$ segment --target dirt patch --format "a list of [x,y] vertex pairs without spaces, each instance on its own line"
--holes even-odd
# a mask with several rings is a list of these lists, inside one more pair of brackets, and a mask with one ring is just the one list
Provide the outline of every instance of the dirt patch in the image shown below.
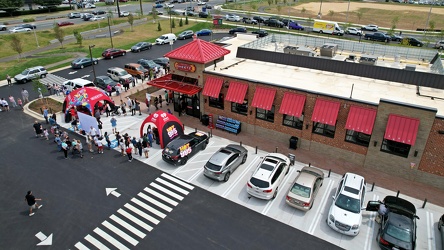
[[[409,4],[393,3],[389,3],[385,4],[381,3],[374,3],[354,2],[350,2],[350,6],[349,11],[352,12],[358,11],[360,9],[374,9],[396,11],[402,11],[397,13],[394,13],[394,15],[399,14],[403,15],[404,13],[408,13],[413,11],[426,12],[426,16],[430,10],[430,6],[421,6]],[[323,15],[327,15],[328,11],[332,10],[336,12],[347,12],[348,2],[322,2],[322,9]],[[320,4],[319,2],[310,2],[312,3],[307,3],[297,6],[298,9],[304,8],[308,11],[317,13],[319,12]],[[432,13],[442,15],[444,15],[444,8],[436,7],[432,9]]]
[[36,100],[29,105],[29,109],[30,109],[35,112],[41,114],[43,114],[43,111],[44,107],[47,107],[49,111],[50,114],[60,112],[62,109],[62,103],[59,102],[51,98],[43,98],[39,100]]

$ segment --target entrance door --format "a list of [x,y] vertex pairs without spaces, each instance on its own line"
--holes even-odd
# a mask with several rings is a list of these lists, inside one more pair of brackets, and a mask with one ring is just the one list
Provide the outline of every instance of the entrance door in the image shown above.
[[[174,111],[181,113],[183,111],[188,115],[195,117],[200,118],[200,104],[198,95],[190,96],[184,94],[176,93],[175,91],[174,96]],[[185,108],[185,110],[181,109]],[[186,106],[184,107],[181,106]]]

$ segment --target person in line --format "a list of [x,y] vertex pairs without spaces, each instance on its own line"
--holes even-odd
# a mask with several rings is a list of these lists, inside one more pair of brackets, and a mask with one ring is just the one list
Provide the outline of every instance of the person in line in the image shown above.
[[63,153],[64,153],[64,158],[67,159],[68,159],[68,153],[69,147],[67,142],[65,141],[63,141],[61,145]]
[[153,130],[154,137],[157,145],[161,144],[160,143],[159,132],[157,127],[154,127]]
[[92,139],[90,135],[86,135],[86,142],[88,149],[91,153],[94,152],[92,148]]
[[162,95],[159,95],[158,100],[159,98],[159,104],[160,108],[162,108],[162,104],[163,100],[162,99]]
[[127,150],[125,150],[129,160],[127,161],[132,162],[133,157],[132,156],[132,150],[133,150],[131,145],[130,145],[125,149]]
[[107,143],[108,150],[112,149],[111,148],[111,142],[107,131],[106,133],[105,131],[104,136],[104,137]]
[[135,112],[139,111],[137,112],[139,112],[139,116],[140,116],[142,115],[140,107],[140,103],[137,99],[137,98],[134,99],[135,107]]
[[123,137],[121,140],[120,138],[119,145],[121,151],[121,155],[123,156],[127,155],[125,153],[125,145]]
[[42,126],[36,119],[33,126],[36,134],[36,137],[40,136],[40,137],[44,136],[42,134],[43,130]]
[[55,138],[54,141],[57,145],[58,150],[59,152],[62,151],[62,139],[61,141],[60,136],[59,134],[55,134]]
[[80,157],[83,158],[83,146],[80,140],[76,140],[76,148],[79,153],[80,153]]
[[15,100],[13,96],[11,95],[9,95],[9,101],[11,104],[13,108],[17,107],[16,101]]
[[145,156],[145,158],[146,158],[150,157],[148,155],[149,151],[148,146],[148,139],[146,134],[145,133],[142,140],[142,144],[143,152]]
[[29,216],[33,216],[35,213],[34,214],[33,209],[39,209],[44,205],[40,205],[35,201],[41,201],[42,199],[34,197],[32,192],[30,189],[27,193],[26,197],[25,195],[25,200],[29,206]]
[[134,116],[136,112],[136,108],[135,101],[133,98],[131,101],[131,115]]
[[12,81],[10,76],[9,75],[8,73],[6,77],[6,78],[8,86],[12,86]]
[[126,111],[125,104],[126,106],[125,101],[124,103],[121,99],[121,103],[120,107],[123,115],[126,116]]
[[23,101],[25,103],[29,102],[29,94],[27,90],[23,88],[21,92]]
[[49,112],[46,106],[44,106],[43,109],[43,115],[45,119],[47,125],[48,124],[49,124],[48,118]]
[[158,97],[155,97],[154,100],[154,105],[157,111],[159,108],[158,107],[159,101]]
[[111,113],[112,111],[110,106],[109,103],[106,103],[105,107],[106,117],[112,116],[111,115]]
[[48,139],[49,141],[49,133],[47,129],[46,128],[43,130],[43,134],[47,141]]
[[20,107],[22,111],[24,110],[23,105],[23,103],[21,99],[19,98],[18,97],[17,102],[18,106]]
[[139,139],[136,144],[136,148],[138,151],[140,157],[142,157],[143,148],[142,145],[142,138],[139,138]]

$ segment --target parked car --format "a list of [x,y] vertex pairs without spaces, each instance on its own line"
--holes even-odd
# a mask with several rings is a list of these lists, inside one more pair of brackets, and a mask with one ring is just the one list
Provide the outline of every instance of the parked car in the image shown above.
[[74,23],[73,22],[63,21],[64,22],[59,22],[56,24],[60,27],[65,26],[74,25]]
[[192,38],[194,34],[195,33],[191,30],[186,30],[184,31],[178,35],[178,39],[180,40],[184,40],[190,38]]
[[403,39],[403,43],[407,44],[411,46],[414,46],[421,47],[425,44],[424,43],[413,37],[409,37],[411,38],[405,38]]
[[379,30],[377,29],[379,29],[377,25],[372,24],[368,24],[370,25],[362,26],[362,30],[374,31],[375,32]]
[[47,75],[47,71],[44,67],[40,66],[36,66],[38,67],[34,67],[26,69],[19,74],[14,77],[16,83],[25,83],[34,79],[47,77],[45,76]]
[[144,79],[149,77],[149,71],[142,66],[141,64],[133,63],[128,63],[124,65],[125,72],[126,71],[131,75],[139,79]]
[[128,84],[133,82],[133,78],[128,72],[121,68],[117,67],[112,67],[107,69],[107,75],[113,80],[122,84]]
[[107,13],[103,10],[95,10],[91,12],[93,13],[91,14],[98,15],[102,15]]
[[400,42],[404,39],[403,38],[402,36],[393,34],[393,35],[390,36],[391,40],[391,41],[395,41]]
[[244,27],[237,27],[233,28],[229,30],[229,34],[242,33],[247,33],[247,29]]
[[154,4],[153,7],[156,8],[163,8],[163,5],[159,3],[158,4]]
[[6,31],[7,30],[7,26],[5,25],[0,25],[0,31]]
[[204,2],[198,1],[197,4],[199,6],[203,6],[207,4]]
[[290,19],[281,19],[283,20],[279,20],[282,21],[284,24],[284,26],[288,26],[289,23],[294,22],[296,22],[294,20]]
[[22,24],[18,27],[27,28],[32,29],[30,30],[36,29],[36,25],[32,24]]
[[[417,229],[416,220],[420,218],[416,214],[416,209],[414,204],[404,199],[393,196],[386,196],[383,201],[383,203],[387,209],[386,214],[379,216],[380,220],[380,228],[376,237],[376,239],[381,249],[404,249],[413,250],[416,246],[416,227]],[[381,203],[380,201],[369,201],[366,208],[367,211],[372,211],[377,212]]]
[[263,37],[268,36],[268,32],[265,30],[258,30],[254,31],[251,33],[256,34],[260,37]]
[[312,167],[304,167],[299,171],[299,174],[290,186],[290,188],[286,197],[286,203],[291,206],[304,211],[307,211],[311,209],[313,205],[316,196],[323,183],[324,175],[323,171]]
[[191,134],[178,136],[166,145],[162,152],[162,159],[166,162],[176,165],[178,164],[183,165],[187,164],[188,159],[201,150],[205,150],[206,147],[209,142],[209,138],[207,134],[202,132],[192,132]]
[[94,15],[90,13],[85,13],[82,15],[82,19],[85,21],[89,21],[92,17],[93,19]]
[[269,19],[265,21],[265,23],[267,26],[274,27],[282,28],[284,27],[284,23],[276,19]]
[[107,49],[102,53],[102,56],[106,59],[113,59],[113,58],[118,56],[122,56],[126,55],[126,51],[121,49],[111,48]]
[[84,5],[84,8],[88,9],[89,8],[96,8],[96,6],[94,4],[88,3]]
[[286,25],[289,29],[302,30],[304,30],[304,27],[298,23],[296,22],[291,22],[287,25]]
[[200,30],[195,33],[197,37],[198,36],[208,36],[212,34],[212,31],[208,29],[203,29],[201,30]]
[[213,6],[211,5],[206,4],[205,8],[208,9],[213,9]]
[[115,91],[115,87],[118,83],[116,82],[108,76],[105,75],[101,76],[97,76],[94,80],[94,85],[104,90],[107,90],[107,86],[110,85],[112,89],[113,93]]
[[74,69],[80,68],[84,68],[84,67],[98,64],[98,59],[94,58],[91,59],[90,57],[81,57],[83,58],[78,58],[72,61],[71,63],[71,67]]
[[186,11],[186,15],[189,16],[197,16],[200,14],[193,11]]
[[167,33],[169,34],[165,34],[156,39],[155,42],[157,45],[170,44],[168,43],[172,42],[174,43],[177,39],[176,35],[172,33]]
[[253,19],[257,21],[259,23],[264,23],[265,21],[266,20],[262,17],[258,16],[253,16]]
[[435,49],[442,49],[440,50],[444,49],[444,40],[439,40],[441,41],[437,41],[434,46]]
[[362,217],[361,211],[364,204],[366,188],[366,183],[364,177],[351,173],[345,173],[343,176],[333,197],[333,202],[328,213],[327,223],[331,228],[340,233],[351,236],[355,236],[359,234]]
[[75,18],[81,18],[81,14],[78,12],[72,12],[68,14],[68,18],[72,19]]
[[10,33],[16,33],[29,32],[32,30],[28,28],[19,27],[15,27],[9,30]]
[[225,18],[227,21],[238,22],[242,19],[237,15],[231,14],[227,14]]
[[131,14],[127,11],[122,11],[119,13],[119,17],[126,17],[130,15]]
[[231,144],[224,147],[220,148],[217,152],[213,154],[204,167],[204,175],[209,178],[224,182],[228,181],[232,173],[242,164],[246,162],[248,154],[248,150],[243,147],[235,144]]
[[70,91],[81,88],[86,87],[95,87],[95,85],[91,81],[81,78],[76,78],[74,79],[68,80],[63,82],[62,85],[63,86],[68,90]]
[[206,12],[199,12],[198,16],[202,18],[206,18],[210,15]]
[[381,32],[376,32],[372,34],[367,33],[364,35],[364,39],[369,40],[384,42],[388,42],[392,39],[389,36]]
[[174,8],[174,4],[166,3],[164,4],[164,8]]
[[140,59],[136,62],[139,64],[143,66],[144,68],[149,70],[150,69],[157,67],[159,68],[162,67],[162,66],[156,63],[152,60],[144,59]]
[[441,245],[444,246],[444,213],[440,218],[438,224],[438,230],[440,231],[441,239]]
[[168,66],[169,62],[169,58],[165,57],[162,57],[154,59],[152,61],[157,64],[163,67],[164,67]]
[[156,15],[163,15],[163,12],[156,10],[152,10],[154,11],[149,11],[148,13],[149,15],[153,15],[154,12]]
[[268,200],[273,199],[277,196],[278,190],[283,181],[286,174],[288,174],[290,165],[290,159],[286,156],[282,154],[278,153],[270,153],[265,156],[251,176],[247,183],[247,192],[252,196],[262,199]]
[[243,23],[250,24],[258,24],[258,21],[254,19],[247,17],[243,17],[242,20]]
[[138,42],[138,43],[131,47],[131,52],[139,52],[145,50],[150,50],[152,48],[152,44],[148,42]]
[[345,31],[346,34],[355,35],[362,36],[363,33],[361,29],[353,27],[348,27]]

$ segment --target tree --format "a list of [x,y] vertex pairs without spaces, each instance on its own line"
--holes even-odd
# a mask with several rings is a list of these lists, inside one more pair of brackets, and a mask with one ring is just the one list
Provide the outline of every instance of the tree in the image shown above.
[[306,11],[305,7],[304,6],[301,10],[301,14],[304,15],[305,15]]
[[[33,82],[32,87],[33,85],[33,89],[40,97],[40,93],[43,96],[48,92],[46,85],[43,84],[40,80],[41,79],[34,79]],[[43,98],[41,100],[43,104]],[[47,100],[46,101],[47,103]]]
[[183,25],[183,21],[181,17],[179,24],[179,27],[182,27]]
[[12,35],[11,36],[11,40],[10,44],[13,50],[19,54],[19,58],[21,58],[21,54],[23,51],[23,42],[21,38],[15,34],[14,34]]
[[142,17],[143,15],[143,11],[142,4],[142,0],[139,0],[140,9],[140,13]]
[[172,19],[171,24],[171,28],[176,28],[175,25],[176,27],[175,23],[175,19]]
[[83,37],[79,31],[75,30],[74,31],[74,36],[77,42],[78,45],[79,43],[79,47],[82,47]]
[[158,26],[157,31],[162,31],[161,25],[159,21],[158,23]]
[[64,35],[64,30],[59,27],[58,25],[54,25],[54,28],[53,28],[55,35],[56,39],[60,42],[62,49],[63,47]]
[[391,22],[392,25],[391,28],[388,33],[391,35],[394,34],[395,30],[397,26],[398,21],[399,23],[399,18],[400,17],[397,16],[393,17],[393,18]]
[[8,13],[12,16],[12,13],[16,10],[20,8],[24,5],[24,1],[22,0],[3,0],[5,1],[0,1],[0,10],[4,11]]
[[272,3],[273,5],[273,0],[267,0],[268,5],[271,6]]
[[189,24],[188,17],[189,16],[186,16],[185,23],[185,25],[188,25]]
[[335,13],[333,10],[329,10],[328,15],[330,17],[330,21],[331,20]]
[[153,18],[153,23],[154,23],[157,17],[157,11],[155,7],[153,7],[151,11],[151,14]]
[[128,17],[128,23],[129,23],[131,27],[131,31],[133,31],[134,16],[131,14],[129,14]]
[[253,2],[250,3],[250,8],[254,10],[258,9],[257,8],[257,5]]
[[358,10],[356,13],[357,16],[359,21],[360,21],[363,16],[363,14],[362,10]]

